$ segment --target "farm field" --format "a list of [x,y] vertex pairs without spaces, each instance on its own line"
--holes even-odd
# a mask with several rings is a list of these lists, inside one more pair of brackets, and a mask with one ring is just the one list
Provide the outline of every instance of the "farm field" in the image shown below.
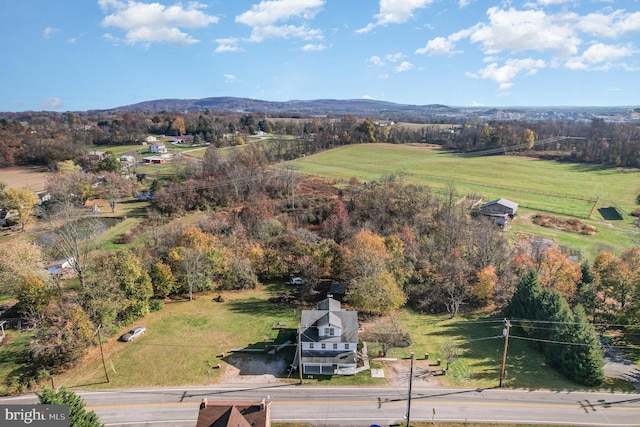
[[[640,171],[634,169],[600,167],[596,165],[575,164],[512,156],[497,156],[465,158],[434,147],[384,144],[367,144],[346,146],[291,161],[303,173],[330,178],[346,180],[354,176],[362,181],[378,180],[386,174],[403,174],[405,181],[429,186],[436,192],[444,192],[452,184],[460,197],[470,193],[487,201],[503,197],[517,202],[523,210],[531,213],[540,212],[577,217],[605,231],[589,237],[573,233],[553,232],[558,239],[566,238],[570,247],[572,241],[579,243],[580,248],[599,246],[609,247],[615,251],[631,247],[635,244],[633,236],[637,231],[630,216],[625,214],[621,221],[606,221],[598,213],[598,208],[615,206],[627,213],[636,209],[636,198],[640,192]],[[536,226],[529,221],[515,221],[514,228],[537,234],[549,234],[551,230]]]

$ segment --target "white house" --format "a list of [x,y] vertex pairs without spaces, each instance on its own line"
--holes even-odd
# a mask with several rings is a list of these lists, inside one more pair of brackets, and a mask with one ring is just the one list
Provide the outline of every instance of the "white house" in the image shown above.
[[155,143],[150,146],[149,151],[151,153],[155,153],[162,154],[167,153],[167,149],[164,143]]
[[317,310],[302,310],[301,325],[298,332],[299,340],[294,366],[302,365],[302,373],[307,374],[340,375],[354,375],[356,371],[357,360],[358,328],[357,312],[342,310],[340,302],[331,298],[328,298],[318,303]]
[[152,143],[157,141],[157,138],[154,136],[147,136],[144,141],[147,143]]

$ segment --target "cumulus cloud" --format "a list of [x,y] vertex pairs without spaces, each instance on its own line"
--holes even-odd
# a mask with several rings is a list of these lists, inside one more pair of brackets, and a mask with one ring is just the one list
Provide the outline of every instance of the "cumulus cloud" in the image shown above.
[[437,37],[429,41],[428,41],[425,47],[417,49],[415,52],[417,54],[423,54],[430,55],[443,56],[450,55],[454,53],[455,45],[450,39],[442,37]]
[[128,44],[143,44],[147,45],[158,42],[163,42],[179,46],[188,46],[199,41],[181,29],[185,28],[192,29],[204,27],[219,21],[218,17],[206,14],[203,10],[207,5],[195,2],[190,2],[185,6],[180,3],[168,6],[157,3],[144,3],[131,0],[126,2],[121,0],[98,0],[98,4],[106,15],[102,22],[103,26],[117,28],[125,32],[125,39]]
[[379,13],[375,15],[375,21],[356,31],[359,33],[365,33],[370,31],[377,26],[384,26],[390,24],[401,24],[406,22],[413,17],[416,10],[422,9],[427,7],[435,0],[379,0]]
[[406,55],[405,55],[400,52],[396,53],[390,54],[385,55],[385,57],[388,61],[393,62],[397,62],[406,57]]
[[608,45],[601,43],[595,43],[588,48],[579,56],[570,58],[566,63],[565,66],[570,69],[592,70],[593,69],[608,69],[614,67],[617,62],[622,59],[636,54],[639,51],[630,44],[624,45]]
[[384,66],[385,65],[385,61],[383,59],[376,55],[374,55],[367,59],[367,62],[375,66],[380,67]]
[[539,69],[546,67],[546,62],[540,59],[527,58],[525,59],[509,59],[500,67],[498,63],[494,62],[481,69],[476,73],[467,73],[468,77],[487,79],[491,80],[499,84],[500,90],[506,90],[513,86],[513,81],[515,77],[524,72],[525,74],[530,75],[536,74]]
[[225,80],[225,82],[230,83],[232,83],[238,80],[237,76],[230,74],[224,74],[223,76]]
[[320,30],[309,28],[305,24],[299,25],[275,25],[281,22],[285,22],[295,19],[305,21],[312,20],[325,4],[325,0],[265,0],[255,5],[249,10],[235,17],[235,21],[246,25],[252,28],[250,40],[256,42],[261,42],[269,38],[300,38],[306,40],[322,38],[322,34]]
[[469,38],[472,43],[479,43],[487,54],[493,54],[505,51],[519,52],[530,50],[541,52],[546,51],[553,51],[563,55],[576,54],[581,41],[574,33],[572,26],[561,17],[554,15],[549,15],[543,10],[518,10],[514,9],[502,10],[497,7],[492,7],[487,12],[489,22],[477,25],[470,31]]
[[410,70],[414,68],[413,64],[407,61],[404,61],[394,68],[394,71],[397,73],[405,72]]
[[46,99],[45,99],[41,102],[41,106],[43,110],[56,110],[60,109],[64,107],[64,103],[62,99],[57,97],[51,97]]

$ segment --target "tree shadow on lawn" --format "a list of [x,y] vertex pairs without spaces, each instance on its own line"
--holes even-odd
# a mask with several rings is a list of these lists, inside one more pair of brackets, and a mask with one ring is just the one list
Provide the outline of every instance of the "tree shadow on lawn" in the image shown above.
[[[455,362],[451,366],[451,374],[467,375],[471,381],[499,383],[504,347],[504,339],[496,334],[499,327],[483,328],[472,322],[460,322],[446,325],[446,330],[433,332],[429,335],[453,339],[460,350],[462,357],[466,359],[470,373],[459,372]],[[533,390],[554,388],[549,385],[554,384],[560,384],[560,388],[579,388],[547,365],[542,354],[535,347],[516,339],[509,340],[505,371],[504,384],[508,387],[524,388]],[[446,365],[446,360],[441,361]]]
[[246,352],[238,351],[224,356],[226,357],[220,358],[238,371],[238,375],[242,376],[271,375],[277,378],[285,378],[290,377],[291,373],[289,368],[294,359],[295,350],[288,348],[272,354],[264,352]]

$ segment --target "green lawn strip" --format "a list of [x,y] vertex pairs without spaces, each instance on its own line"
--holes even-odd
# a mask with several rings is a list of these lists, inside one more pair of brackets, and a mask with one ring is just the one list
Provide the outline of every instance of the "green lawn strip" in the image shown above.
[[28,344],[34,338],[32,333],[21,332],[13,330],[8,330],[2,344],[0,355],[0,395],[4,396],[12,392],[17,392],[16,386],[20,378],[26,367],[25,363]]
[[[503,322],[485,317],[471,316],[458,316],[449,320],[447,316],[421,315],[409,310],[401,310],[398,316],[398,322],[411,337],[411,345],[407,348],[395,348],[387,353],[387,357],[408,358],[413,351],[416,359],[416,367],[424,369],[437,369],[434,365],[437,359],[441,359],[442,367],[447,366],[443,351],[446,340],[452,340],[461,351],[461,357],[451,365],[446,375],[437,377],[446,385],[457,387],[475,387],[486,388],[498,386],[505,340],[502,337]],[[544,360],[543,356],[522,340],[512,339],[509,343],[506,367],[507,374],[503,382],[504,387],[531,389],[576,389],[581,387],[566,379],[558,372],[548,367]],[[429,353],[429,361],[424,360],[424,353]]]

